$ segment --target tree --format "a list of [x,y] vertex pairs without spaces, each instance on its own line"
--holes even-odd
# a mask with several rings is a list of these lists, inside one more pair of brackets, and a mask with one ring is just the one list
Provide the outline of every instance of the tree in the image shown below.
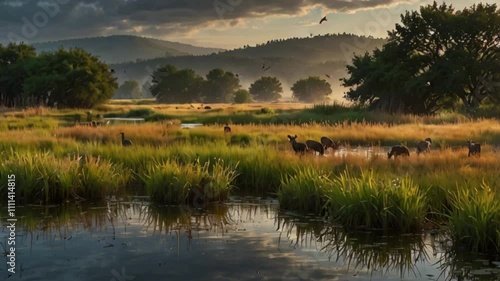
[[80,49],[72,49],[66,50],[62,48],[53,52],[46,52],[36,56],[34,47],[23,44],[11,44],[5,47],[0,46],[0,104],[10,107],[19,107],[39,105],[66,107],[90,108],[111,98],[117,86],[116,80],[109,71],[108,66],[89,53]]
[[152,77],[151,94],[161,103],[187,103],[199,101],[201,97],[203,84],[203,78],[198,75],[191,69],[186,69],[178,70],[174,65],[167,65],[154,71]]
[[236,91],[234,95],[234,102],[238,104],[249,103],[253,102],[252,101],[252,98],[250,93],[246,90],[242,89],[237,91]]
[[26,77],[27,79],[26,67],[26,63],[36,57],[35,47],[21,43],[19,44],[11,43],[6,46],[0,45],[0,105],[10,107],[21,106],[25,106],[27,102],[27,98],[23,87]]
[[77,108],[89,108],[102,103],[110,99],[113,95],[115,90],[118,86],[107,65],[99,61],[98,58],[83,50],[78,48],[66,50],[62,48],[52,53],[43,53],[26,66],[28,75],[25,82],[24,87],[25,91],[33,98],[36,104],[44,104],[50,106]]
[[482,102],[500,99],[499,79],[500,67],[500,12],[495,4],[478,4],[458,12],[450,5],[439,5],[435,2],[431,5],[421,7],[420,12],[408,12],[402,16],[401,24],[397,24],[395,30],[389,33],[389,42],[380,50],[376,50],[373,55],[357,56],[353,59],[353,64],[347,68],[350,77],[343,79],[344,86],[353,87],[345,94],[348,99],[390,111],[399,111],[418,114],[433,113],[441,109],[454,107],[459,99],[469,113],[474,113]]
[[138,81],[134,80],[129,80],[127,81],[126,81],[121,85],[120,86],[115,93],[114,98],[119,99],[137,99],[141,98],[142,94],[140,86]]
[[239,79],[235,77],[233,73],[224,71],[223,69],[218,68],[212,70],[208,73],[206,77],[204,95],[205,93],[204,102],[216,103],[220,103],[231,102],[235,92],[241,87],[239,83]]
[[254,100],[266,102],[269,101],[276,101],[280,98],[283,91],[280,81],[275,77],[262,77],[251,85],[249,91],[252,96]]
[[317,77],[311,77],[297,81],[292,87],[291,89],[293,93],[293,97],[297,98],[299,101],[306,102],[318,102],[325,101],[328,95],[332,93],[331,85],[327,81],[316,76]]

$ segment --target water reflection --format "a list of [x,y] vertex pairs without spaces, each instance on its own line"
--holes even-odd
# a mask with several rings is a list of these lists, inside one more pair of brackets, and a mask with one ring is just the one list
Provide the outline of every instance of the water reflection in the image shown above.
[[[436,234],[402,236],[372,233],[346,233],[342,228],[326,224],[322,220],[311,215],[300,216],[288,213],[281,213],[275,201],[244,198],[237,198],[231,203],[212,206],[204,211],[187,207],[160,207],[138,200],[131,202],[108,202],[105,206],[47,207],[24,207],[17,210],[23,217],[18,221],[17,236],[17,273],[8,280],[111,280],[124,273],[135,280],[309,280],[349,280],[353,278],[364,280],[402,279],[407,280],[496,280],[500,278],[499,265],[490,257],[470,257],[448,250],[446,237]],[[5,248],[8,233],[5,225],[0,232],[2,244]],[[9,276],[5,265],[0,268],[0,278]]]

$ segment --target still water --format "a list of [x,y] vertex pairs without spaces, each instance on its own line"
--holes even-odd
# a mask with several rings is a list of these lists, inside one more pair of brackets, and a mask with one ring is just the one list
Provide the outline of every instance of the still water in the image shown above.
[[[33,206],[17,207],[16,212],[22,216],[17,222],[16,237],[16,273],[10,276],[5,261],[0,268],[0,280],[104,280],[108,281],[143,280],[500,280],[500,263],[493,257],[464,255],[449,249],[450,243],[444,235],[436,233],[404,235],[378,234],[370,231],[347,233],[341,228],[324,222],[322,218],[312,216],[281,212],[276,200],[253,198],[233,198],[229,203],[210,206],[203,210],[186,207],[157,207],[137,198],[130,202],[109,201],[105,206],[39,207]],[[8,233],[5,223],[0,232],[1,242],[5,252]]]

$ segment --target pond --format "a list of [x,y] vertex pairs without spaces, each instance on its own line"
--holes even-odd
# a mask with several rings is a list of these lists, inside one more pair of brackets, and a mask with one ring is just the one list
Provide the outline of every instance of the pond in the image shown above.
[[[151,205],[140,197],[129,202],[109,201],[103,206],[41,207],[33,206],[17,207],[17,213],[22,216],[17,222],[16,251],[16,273],[7,280],[250,280],[500,280],[500,263],[494,257],[463,255],[450,249],[446,236],[438,233],[431,233],[404,235],[381,234],[374,231],[347,233],[341,228],[324,222],[323,218],[319,218],[312,215],[299,215],[280,211],[276,200],[245,197],[233,197],[229,203],[212,205],[203,210],[187,207],[160,207]],[[9,275],[5,261],[0,268],[0,280],[6,280]],[[6,245],[8,231],[5,224],[0,233],[2,247]]]

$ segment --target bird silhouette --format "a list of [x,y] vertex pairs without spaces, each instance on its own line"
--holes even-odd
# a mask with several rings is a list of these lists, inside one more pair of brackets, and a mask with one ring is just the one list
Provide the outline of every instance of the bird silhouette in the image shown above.
[[122,145],[125,146],[130,146],[132,145],[132,141],[128,139],[125,139],[124,134],[124,132],[119,133],[121,134],[122,138]]
[[264,70],[266,66],[265,65],[264,63],[262,66],[263,71]]
[[319,23],[321,24],[325,21],[327,21],[327,19],[325,15],[320,21]]
[[328,78],[331,78],[331,75],[327,74],[324,75]]
[[266,71],[270,69],[271,67],[272,66],[269,66],[263,70]]
[[111,74],[112,73],[115,73],[115,70],[114,69],[110,69]]

